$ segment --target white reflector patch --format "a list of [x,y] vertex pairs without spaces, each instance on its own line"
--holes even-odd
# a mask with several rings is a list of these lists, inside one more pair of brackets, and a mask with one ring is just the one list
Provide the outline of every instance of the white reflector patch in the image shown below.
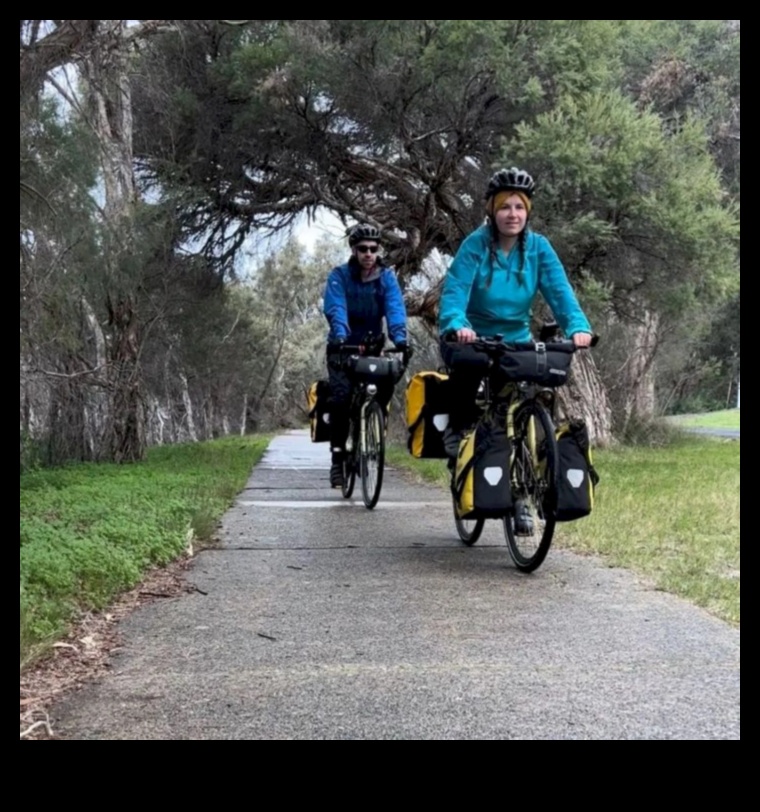
[[568,469],[566,473],[566,477],[571,486],[577,489],[583,484],[585,477],[585,472],[581,469]]
[[432,421],[434,426],[439,432],[443,432],[449,424],[449,414],[439,414],[434,416]]
[[324,413],[322,416],[323,422],[329,424],[330,420],[330,414],[328,413]]
[[377,367],[377,365],[375,364],[370,364],[369,367],[370,371],[372,372],[376,371]]
[[495,467],[488,467],[483,470],[483,476],[488,484],[494,486],[500,482],[503,476],[503,468],[494,466]]

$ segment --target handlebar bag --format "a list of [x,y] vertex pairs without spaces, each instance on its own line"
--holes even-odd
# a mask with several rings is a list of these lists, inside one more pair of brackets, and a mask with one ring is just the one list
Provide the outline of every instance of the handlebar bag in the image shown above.
[[500,359],[500,366],[510,381],[523,381],[551,387],[559,387],[567,382],[574,349],[569,346],[567,350],[557,349],[549,349],[540,342],[525,348],[507,349]]
[[374,356],[351,356],[348,363],[348,367],[355,377],[367,382],[392,380],[396,383],[403,374],[403,365],[398,358]]

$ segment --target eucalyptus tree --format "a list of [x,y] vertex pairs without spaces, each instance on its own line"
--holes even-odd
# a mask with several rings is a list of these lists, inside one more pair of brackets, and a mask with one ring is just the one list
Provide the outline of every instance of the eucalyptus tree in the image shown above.
[[[672,20],[668,21],[627,21],[630,26],[656,29],[657,37],[634,37],[626,39],[628,76],[639,105],[657,113],[671,132],[678,132],[685,120],[697,118],[704,127],[708,148],[719,171],[723,199],[734,211],[738,222],[740,194],[740,20]],[[660,402],[670,408],[693,408],[695,396],[705,407],[720,408],[738,384],[739,341],[739,259],[737,246],[730,251],[734,266],[732,279],[726,279],[718,296],[702,297],[703,310],[690,309],[688,318],[681,317],[663,336],[660,373],[656,379]],[[709,265],[704,271],[709,280],[716,277]],[[716,244],[724,244],[719,233],[715,233]],[[714,286],[706,285],[704,289],[715,291]],[[678,404],[682,396],[687,402]]]
[[[608,73],[609,25],[581,26],[571,21],[420,21],[268,21],[241,29],[223,29],[209,21],[190,21],[179,35],[154,38],[141,53],[133,81],[137,161],[143,182],[172,201],[187,239],[198,242],[224,275],[246,238],[256,230],[288,228],[300,214],[325,207],[347,224],[359,219],[379,226],[403,284],[416,274],[433,249],[452,256],[463,236],[480,222],[482,189],[504,137],[515,133],[518,122],[549,108],[561,89],[586,87],[592,75]],[[408,299],[410,311],[435,327],[436,293]],[[594,411],[603,416],[608,411],[597,399]],[[601,420],[598,434],[604,436],[609,426]]]
[[339,247],[329,240],[321,240],[310,254],[297,241],[289,240],[282,248],[268,256],[254,275],[250,291],[250,315],[258,336],[252,354],[254,366],[253,374],[247,381],[247,417],[249,428],[302,425],[306,417],[306,388],[312,381],[325,375],[325,349],[327,323],[322,312],[322,300],[327,274],[333,266],[344,260]]
[[416,272],[433,247],[451,255],[464,235],[480,221],[482,189],[504,137],[515,134],[518,123],[552,107],[560,92],[579,91],[608,74],[614,21],[319,20],[315,21],[267,21],[242,29],[222,28],[211,21],[189,21],[180,34],[153,38],[142,51],[137,75],[133,78],[137,157],[144,181],[175,196],[178,214],[190,237],[203,239],[208,252],[224,265],[252,229],[288,227],[301,212],[324,206],[344,221],[368,220],[382,229],[402,281]]
[[[723,66],[717,34],[731,26],[710,28],[709,21],[521,20],[293,21],[279,20],[228,28],[211,21],[186,21],[178,33],[152,38],[140,52],[132,82],[136,131],[135,146],[141,181],[172,203],[184,235],[197,243],[224,275],[250,233],[289,227],[301,213],[324,207],[346,223],[365,219],[381,228],[403,284],[415,276],[433,250],[452,256],[463,236],[482,220],[481,193],[494,164],[521,161],[539,177],[536,222],[560,245],[575,285],[603,318],[632,316],[615,330],[639,332],[623,350],[626,384],[619,402],[624,415],[653,411],[651,373],[663,322],[685,302],[707,301],[700,288],[715,290],[726,282],[726,262],[736,238],[735,217],[716,196],[719,180],[710,165],[711,126],[699,109],[710,98],[731,99],[720,92]],[[683,32],[692,33],[684,58],[714,63],[714,77],[697,93],[682,93],[681,109],[658,108],[656,66],[664,63]],[[588,360],[577,397],[600,438],[609,432],[606,386]],[[407,296],[410,309],[434,328],[438,288]],[[678,184],[706,195],[702,208]],[[704,240],[704,228],[713,228],[714,250]],[[709,283],[698,283],[699,267],[704,267]],[[685,263],[685,276],[670,273]],[[709,265],[722,250],[721,263]]]
[[171,221],[161,207],[137,204],[132,221],[135,243],[132,253],[109,266],[109,253],[114,253],[91,194],[99,169],[92,157],[98,148],[90,130],[60,119],[50,101],[51,114],[37,119],[37,137],[22,140],[21,255],[21,400],[22,460],[28,462],[35,448],[40,462],[59,463],[72,459],[110,459],[112,400],[108,395],[112,387],[113,340],[108,309],[116,284],[134,292],[134,311],[138,318],[140,393],[146,443],[200,439],[240,430],[243,394],[235,387],[252,353],[245,338],[248,316],[203,258],[178,255]]
[[101,256],[94,219],[94,205],[88,191],[94,183],[97,171],[90,132],[60,118],[55,103],[45,98],[22,104],[20,148],[20,413],[22,465],[31,461],[33,454],[39,462],[55,463],[68,459],[91,459],[97,456],[105,369],[104,341],[90,303],[86,270],[98,264]]
[[[173,231],[173,212],[141,200],[135,182],[132,140],[131,62],[140,43],[159,32],[176,29],[176,20],[109,21],[27,20],[20,23],[21,120],[22,431],[50,437],[50,462],[74,457],[133,461],[142,457],[150,431],[163,438],[165,418],[148,425],[148,414],[172,417],[172,410],[181,412],[184,429],[174,424],[166,437],[196,436],[188,376],[175,359],[193,355],[175,341],[178,303],[194,296],[196,307],[220,282],[200,261],[188,262],[175,254],[183,236]],[[172,370],[174,386],[154,375],[152,392],[146,389],[145,373],[155,370],[162,350],[164,371]],[[50,102],[52,87],[59,104]]]

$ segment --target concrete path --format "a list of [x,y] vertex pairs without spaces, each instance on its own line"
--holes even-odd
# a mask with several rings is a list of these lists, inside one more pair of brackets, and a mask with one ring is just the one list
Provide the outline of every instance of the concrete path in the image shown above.
[[684,430],[690,433],[734,439],[740,439],[740,429],[723,429],[703,427],[689,427]]
[[533,575],[522,575],[512,567],[499,524],[490,521],[479,544],[466,549],[456,537],[447,493],[433,487],[416,485],[389,469],[378,506],[372,511],[329,488],[327,446],[311,444],[303,431],[277,437],[222,523],[220,548],[198,554],[189,577],[200,590],[138,610],[122,625],[127,644],[115,660],[111,675],[57,705],[51,717],[57,731],[71,739],[263,740],[506,739],[740,739],[740,631],[672,596],[651,590],[630,573],[553,548],[543,566]]

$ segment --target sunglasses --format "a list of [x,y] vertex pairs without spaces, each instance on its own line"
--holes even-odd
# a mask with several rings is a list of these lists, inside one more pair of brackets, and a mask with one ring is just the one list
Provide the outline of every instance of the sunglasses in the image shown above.
[[361,253],[367,253],[376,254],[379,250],[379,245],[371,245],[373,246],[361,244],[356,246],[356,250]]

